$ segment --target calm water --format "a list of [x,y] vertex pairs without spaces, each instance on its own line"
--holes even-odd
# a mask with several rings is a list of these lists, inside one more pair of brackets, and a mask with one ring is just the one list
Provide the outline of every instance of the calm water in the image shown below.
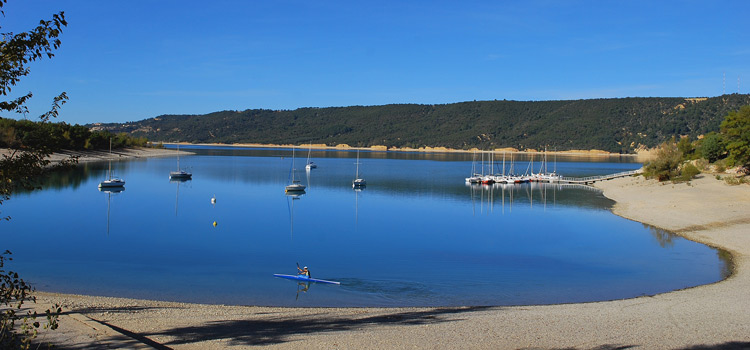
[[[307,174],[304,169],[308,150],[297,150],[296,174],[308,188],[304,196],[287,196],[284,192],[292,162],[291,150],[194,147],[195,155],[181,157],[181,166],[193,172],[193,181],[169,182],[168,173],[176,168],[176,158],[153,158],[112,163],[115,173],[128,181],[122,193],[99,192],[96,185],[105,177],[107,163],[83,164],[73,171],[54,174],[41,191],[19,194],[3,204],[2,214],[13,216],[10,222],[1,222],[3,247],[13,251],[14,261],[8,266],[36,285],[38,290],[208,303],[295,306],[403,306],[544,304],[616,299],[663,292],[721,280],[728,268],[716,250],[610,214],[611,202],[596,191],[581,186],[541,185],[470,187],[463,182],[471,170],[473,155],[361,152],[360,172],[369,185],[359,193],[350,187],[355,171],[356,152],[312,151],[313,160],[320,166]],[[583,176],[639,169],[640,165],[615,158],[597,162],[560,158],[552,166],[565,176]],[[296,273],[296,263],[310,266],[313,277],[341,281],[341,285],[303,285],[271,276],[275,273]],[[528,162],[518,158],[514,169],[524,172]]]

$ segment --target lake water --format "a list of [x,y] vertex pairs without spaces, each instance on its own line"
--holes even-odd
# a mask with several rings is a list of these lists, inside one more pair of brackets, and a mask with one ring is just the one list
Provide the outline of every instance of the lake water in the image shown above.
[[[617,299],[653,294],[718,281],[727,275],[728,265],[719,251],[610,213],[612,202],[589,187],[557,185],[469,186],[464,183],[472,168],[472,154],[451,154],[360,152],[360,174],[369,184],[361,191],[352,190],[357,152],[313,150],[312,157],[319,168],[304,172],[308,150],[301,149],[296,152],[296,176],[309,187],[303,196],[285,196],[292,161],[290,149],[254,149],[194,146],[179,160],[194,176],[190,182],[169,182],[168,173],[177,167],[175,157],[142,159],[112,163],[115,173],[126,180],[125,190],[117,193],[100,192],[96,185],[106,177],[107,163],[81,164],[76,170],[52,174],[40,191],[16,194],[2,206],[2,214],[13,219],[1,223],[3,249],[12,250],[14,261],[5,267],[19,272],[39,290],[97,295],[222,304],[293,306],[430,306],[551,304]],[[585,176],[637,169],[641,165],[617,158],[595,161],[559,157],[547,166],[566,176]],[[310,266],[313,278],[341,281],[341,285],[301,284],[271,276],[275,273],[295,274],[297,264]],[[516,157],[515,170],[524,172],[528,160]]]

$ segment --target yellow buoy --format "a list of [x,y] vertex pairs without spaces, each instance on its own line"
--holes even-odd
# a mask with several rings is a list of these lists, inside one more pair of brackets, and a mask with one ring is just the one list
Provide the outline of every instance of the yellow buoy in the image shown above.
[[215,220],[213,223],[214,228],[215,227],[217,226],[217,222]]

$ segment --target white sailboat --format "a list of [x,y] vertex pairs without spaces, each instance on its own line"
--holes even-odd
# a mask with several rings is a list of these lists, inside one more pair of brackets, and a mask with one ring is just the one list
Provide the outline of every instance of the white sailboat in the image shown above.
[[357,152],[357,156],[356,169],[355,178],[352,183],[352,188],[365,187],[367,182],[363,179],[359,177],[359,170],[358,172],[359,166],[359,149]]
[[464,179],[468,183],[477,183],[481,182],[482,176],[482,175],[476,172],[476,151],[474,151],[473,156],[472,165],[471,176]]
[[311,152],[311,146],[312,148],[311,144],[308,151],[307,163],[306,166],[306,170],[314,169],[317,168],[317,165],[313,162],[310,160]]
[[192,178],[192,173],[190,173],[181,169],[180,168],[180,162],[179,143],[177,146],[177,171],[171,171],[170,174],[170,179],[179,180],[188,180]]
[[291,184],[287,185],[285,188],[285,192],[303,192],[306,188],[306,186],[301,184],[300,180],[296,180],[295,173],[294,162],[295,156],[295,150],[293,147],[292,167],[290,172],[291,180]]
[[112,144],[112,139],[110,139],[110,148],[109,152],[110,154],[110,158],[108,162],[108,166],[107,179],[101,182],[98,186],[100,188],[122,188],[125,184],[125,180],[112,176],[111,166]]

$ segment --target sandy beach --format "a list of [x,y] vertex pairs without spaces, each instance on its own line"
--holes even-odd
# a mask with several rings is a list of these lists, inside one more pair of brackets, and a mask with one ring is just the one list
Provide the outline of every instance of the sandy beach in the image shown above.
[[[115,149],[110,152],[106,150],[69,151],[63,151],[51,154],[48,159],[53,164],[73,157],[77,157],[79,163],[94,162],[123,159],[130,159],[152,157],[167,157],[176,156],[178,151],[173,149],[136,147]],[[0,148],[0,156],[11,155],[11,150],[4,148]],[[179,151],[180,155],[191,154],[191,152]]]
[[41,334],[39,340],[53,342],[64,348],[149,348],[172,349],[257,348],[282,349],[518,349],[750,349],[750,273],[747,266],[750,253],[750,185],[730,186],[708,175],[687,184],[658,183],[641,177],[623,178],[597,184],[606,196],[618,202],[613,209],[615,214],[675,232],[687,238],[730,251],[734,262],[734,273],[729,279],[714,284],[632,299],[580,304],[504,307],[416,308],[287,308],[188,304],[115,298],[37,293],[37,307],[43,310],[53,303],[62,303],[64,312],[59,330]]

